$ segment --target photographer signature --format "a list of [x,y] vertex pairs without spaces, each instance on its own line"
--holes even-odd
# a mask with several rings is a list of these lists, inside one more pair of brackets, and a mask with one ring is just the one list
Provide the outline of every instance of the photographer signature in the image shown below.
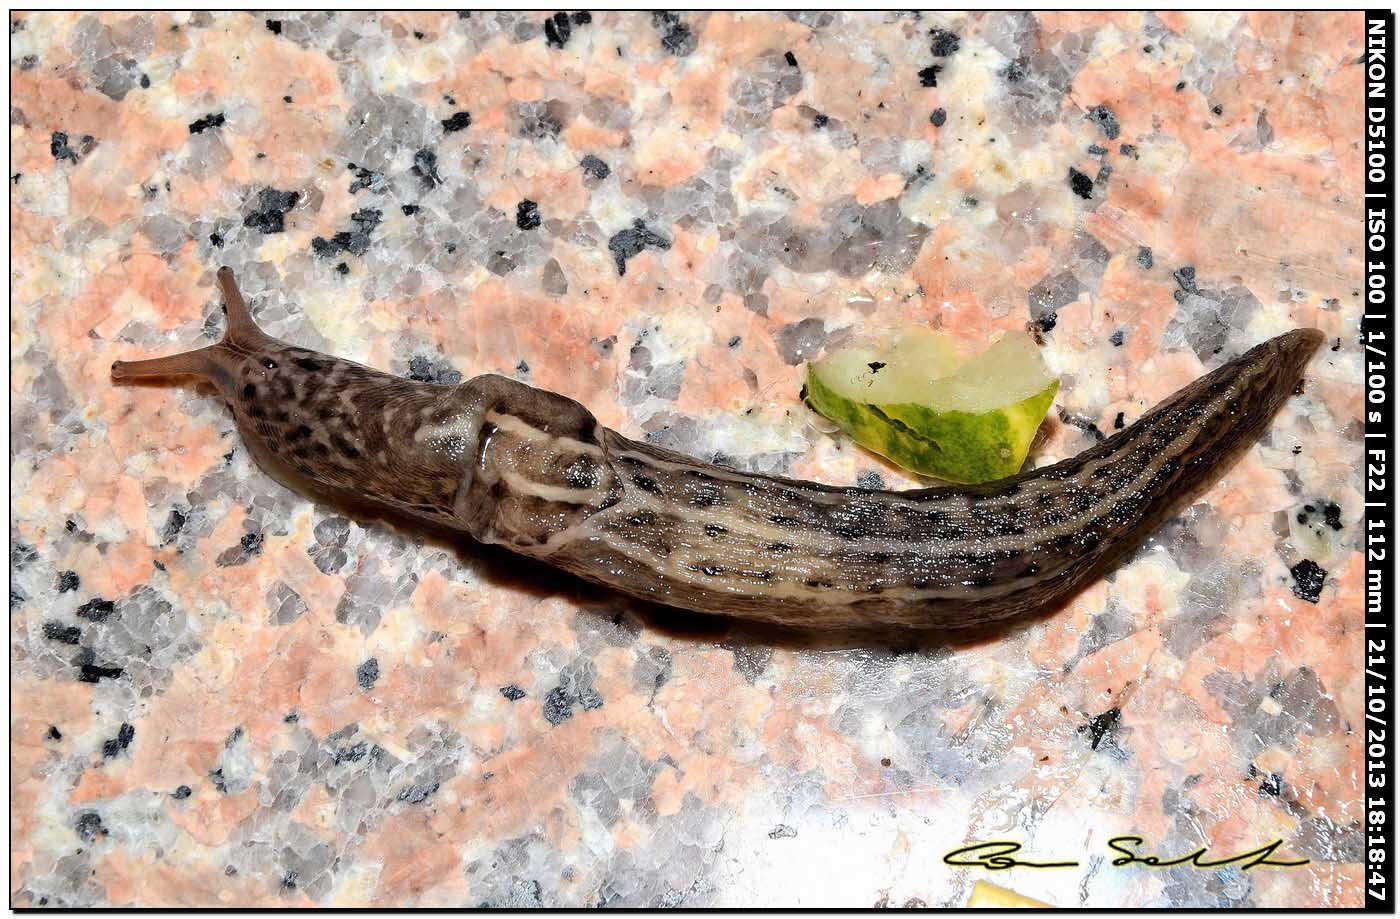
[[[1259,866],[1296,867],[1309,864],[1311,860],[1276,860],[1272,857],[1283,844],[1280,839],[1245,852],[1216,859],[1207,858],[1209,847],[1203,846],[1192,852],[1176,857],[1165,857],[1154,854],[1142,854],[1140,847],[1144,846],[1145,838],[1134,835],[1120,835],[1107,840],[1108,848],[1119,855],[1110,863],[1117,868],[1136,864],[1156,868],[1166,868],[1183,865],[1206,869],[1238,864],[1244,872]],[[948,853],[943,859],[945,864],[957,867],[975,867],[998,871],[1019,867],[1032,868],[1058,868],[1079,866],[1079,861],[1037,861],[1012,857],[1022,849],[1022,844],[1012,841],[994,841],[968,845]]]

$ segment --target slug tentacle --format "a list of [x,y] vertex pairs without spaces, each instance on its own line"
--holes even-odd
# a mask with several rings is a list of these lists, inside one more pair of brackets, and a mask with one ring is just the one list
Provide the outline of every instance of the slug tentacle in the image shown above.
[[280,346],[279,342],[267,335],[257,326],[229,268],[223,267],[216,273],[226,308],[227,320],[225,336],[218,344],[179,354],[136,361],[115,361],[110,368],[113,381],[125,382],[174,376],[192,375],[202,377],[225,389],[231,380],[230,371],[242,355],[254,350]]
[[635,596],[688,609],[803,627],[974,629],[1054,609],[1136,548],[1189,497],[1213,481],[1258,438],[1295,387],[1323,335],[1303,328],[1270,340],[1190,384],[1118,434],[1063,462],[987,485],[892,491],[838,487],[723,468],[636,441],[600,426],[589,410],[572,399],[488,373],[453,387],[416,383],[277,341],[257,330],[227,268],[218,275],[229,309],[229,333],[219,345],[171,358],[113,364],[114,380],[196,372],[218,382],[257,461],[280,479],[307,492],[379,505],[495,543]]

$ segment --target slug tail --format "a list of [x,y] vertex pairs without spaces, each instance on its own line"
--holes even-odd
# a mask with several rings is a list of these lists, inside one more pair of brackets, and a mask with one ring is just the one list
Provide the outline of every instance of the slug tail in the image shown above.
[[228,379],[227,367],[232,352],[252,350],[276,342],[258,328],[236,282],[232,270],[226,266],[219,269],[217,278],[227,312],[227,324],[224,337],[219,344],[173,355],[136,361],[115,361],[110,368],[113,382],[126,382],[180,376],[196,376],[221,384]]

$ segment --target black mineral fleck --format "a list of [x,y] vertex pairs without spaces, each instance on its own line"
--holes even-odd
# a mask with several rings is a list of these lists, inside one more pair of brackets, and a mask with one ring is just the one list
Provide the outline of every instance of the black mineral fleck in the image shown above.
[[415,783],[402,790],[397,797],[399,801],[403,801],[409,804],[420,804],[437,791],[441,783],[434,782],[430,784],[423,784]]
[[451,133],[463,130],[469,127],[472,123],[472,117],[470,113],[466,111],[458,111],[447,119],[440,121],[445,132]]
[[813,120],[814,127],[819,129],[827,127],[830,121],[829,116],[823,113],[818,113]]
[[1153,250],[1149,247],[1143,246],[1138,249],[1136,258],[1137,262],[1142,269],[1147,270],[1152,268],[1154,264]]
[[609,165],[604,161],[595,155],[590,154],[584,156],[580,163],[586,174],[597,180],[601,180],[605,179],[609,176],[611,171]]
[[120,667],[99,665],[95,663],[95,657],[91,649],[83,649],[73,663],[79,668],[79,677],[80,682],[97,683],[103,679],[113,679],[121,676],[125,671]]
[[43,624],[42,632],[45,639],[71,645],[77,645],[81,638],[81,629],[75,626],[68,626],[55,621],[48,621]]
[[511,684],[500,688],[500,693],[509,701],[516,701],[526,696],[526,693],[516,685]]
[[957,52],[960,46],[960,38],[956,33],[940,28],[930,29],[931,53],[936,57],[948,57]]
[[674,56],[681,57],[689,55],[696,49],[698,42],[692,30],[682,22],[678,14],[667,11],[654,11],[652,15],[653,24],[661,33],[660,45],[663,49]]
[[1295,596],[1308,602],[1316,604],[1327,575],[1326,570],[1310,559],[1304,559],[1290,569],[1293,579],[1292,590]]
[[546,42],[550,47],[563,48],[569,40],[572,30],[572,26],[568,14],[561,12],[557,12],[545,21],[544,32]]
[[95,598],[80,606],[75,613],[80,617],[93,622],[102,622],[108,619],[115,609],[115,605],[113,601],[100,598]]
[[443,360],[436,360],[423,355],[416,355],[409,360],[408,377],[418,382],[445,384],[453,384],[460,383],[462,379],[461,372],[453,368]]
[[328,258],[344,253],[359,256],[363,255],[369,248],[372,234],[382,220],[382,211],[376,208],[363,208],[351,215],[352,229],[339,232],[329,240],[319,236],[312,239],[312,249],[316,255]]
[[538,228],[542,223],[537,202],[528,199],[518,202],[516,214],[516,226],[522,230],[532,230]]
[[1116,140],[1120,133],[1120,126],[1115,115],[1107,106],[1100,104],[1089,111],[1085,117],[1097,124],[1100,129],[1109,140]]
[[196,120],[188,125],[189,134],[198,134],[210,129],[220,127],[225,124],[225,117],[224,113],[221,112],[208,115]]
[[59,574],[56,584],[57,593],[65,593],[77,589],[80,585],[80,579],[77,573],[71,570],[65,570]]
[[788,65],[795,68],[798,67],[798,62],[795,54],[791,51],[786,51],[784,55],[785,60]]
[[568,692],[564,687],[560,686],[551,690],[546,696],[543,703],[543,714],[546,720],[552,725],[557,725],[573,716],[573,700]]
[[54,741],[58,741],[62,740],[63,736],[60,730],[55,725],[50,725],[45,735],[47,739]]
[[1115,347],[1120,347],[1124,344],[1125,338],[1125,334],[1123,330],[1119,329],[1112,333],[1109,339],[1110,343]]
[[282,23],[280,20],[270,19],[265,21],[265,25],[268,30],[275,34],[281,34],[282,28]]
[[301,195],[297,192],[286,192],[271,188],[263,188],[259,193],[254,211],[244,217],[244,226],[257,230],[265,234],[279,233],[285,230],[285,214],[299,202]]
[[920,85],[924,87],[938,87],[937,77],[943,68],[939,65],[931,65],[920,70],[918,74]]
[[1324,516],[1324,523],[1329,527],[1335,531],[1339,531],[1343,529],[1343,525],[1341,521],[1341,509],[1339,505],[1334,502],[1328,502],[1322,505],[1322,509]]
[[74,163],[78,163],[79,153],[69,146],[69,135],[65,132],[54,131],[51,135],[50,151],[53,158],[57,161],[69,160]]
[[1118,723],[1122,712],[1118,707],[1114,707],[1099,715],[1092,717],[1087,724],[1079,729],[1080,733],[1087,733],[1090,740],[1091,749],[1096,750],[1105,737],[1111,734]]
[[371,657],[362,663],[356,670],[357,683],[362,690],[367,690],[371,689],[379,677],[380,673],[379,663],[376,658]]
[[936,127],[941,127],[946,123],[947,117],[946,109],[941,108],[937,108],[930,114],[930,123]]
[[88,843],[94,843],[99,837],[108,835],[108,831],[103,825],[101,817],[95,812],[88,811],[79,814],[75,823],[75,831],[81,840]]
[[192,795],[192,789],[187,785],[182,784],[175,789],[170,795],[177,800],[182,800],[188,798]]
[[123,723],[120,727],[116,737],[104,741],[103,748],[103,758],[113,758],[129,747],[135,735],[134,727],[128,723]]
[[1087,200],[1092,198],[1093,182],[1088,176],[1074,168],[1070,168],[1068,174],[1069,184],[1074,193],[1080,197]]
[[1196,269],[1191,264],[1180,268],[1173,272],[1173,277],[1177,282],[1181,290],[1187,293],[1195,293],[1198,289],[1196,279]]
[[384,191],[385,185],[385,178],[382,174],[364,167],[349,164],[347,168],[353,172],[355,177],[349,187],[349,193],[353,194],[362,189],[366,189],[378,192]]
[[178,508],[172,508],[168,515],[167,520],[161,532],[162,546],[169,544],[175,540],[186,522],[186,515]]
[[633,226],[618,232],[609,240],[608,247],[612,254],[620,276],[625,275],[627,260],[639,254],[646,248],[666,250],[671,247],[671,241],[653,232],[647,228],[642,220],[634,220]]
[[431,189],[443,183],[437,169],[437,156],[433,151],[426,149],[421,149],[414,154],[412,173],[420,178],[425,188]]

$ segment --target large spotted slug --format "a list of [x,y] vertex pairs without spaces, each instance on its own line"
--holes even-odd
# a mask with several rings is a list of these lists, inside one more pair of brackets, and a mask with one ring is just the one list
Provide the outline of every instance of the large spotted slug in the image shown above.
[[315,496],[365,503],[468,534],[632,595],[669,606],[803,628],[949,630],[977,628],[1053,610],[1134,550],[1191,495],[1209,484],[1263,433],[1276,411],[1300,385],[1305,365],[1323,338],[1319,330],[1299,329],[1266,341],[1180,390],[1134,424],[1073,458],[987,485],[895,491],[835,486],[735,471],[627,438],[598,424],[591,412],[570,398],[487,373],[458,385],[422,384],[286,344],[259,330],[227,267],[217,272],[227,311],[227,333],[219,344],[168,357],[112,364],[114,381],[192,374],[212,381],[230,404],[243,437],[259,465],[286,484]]

